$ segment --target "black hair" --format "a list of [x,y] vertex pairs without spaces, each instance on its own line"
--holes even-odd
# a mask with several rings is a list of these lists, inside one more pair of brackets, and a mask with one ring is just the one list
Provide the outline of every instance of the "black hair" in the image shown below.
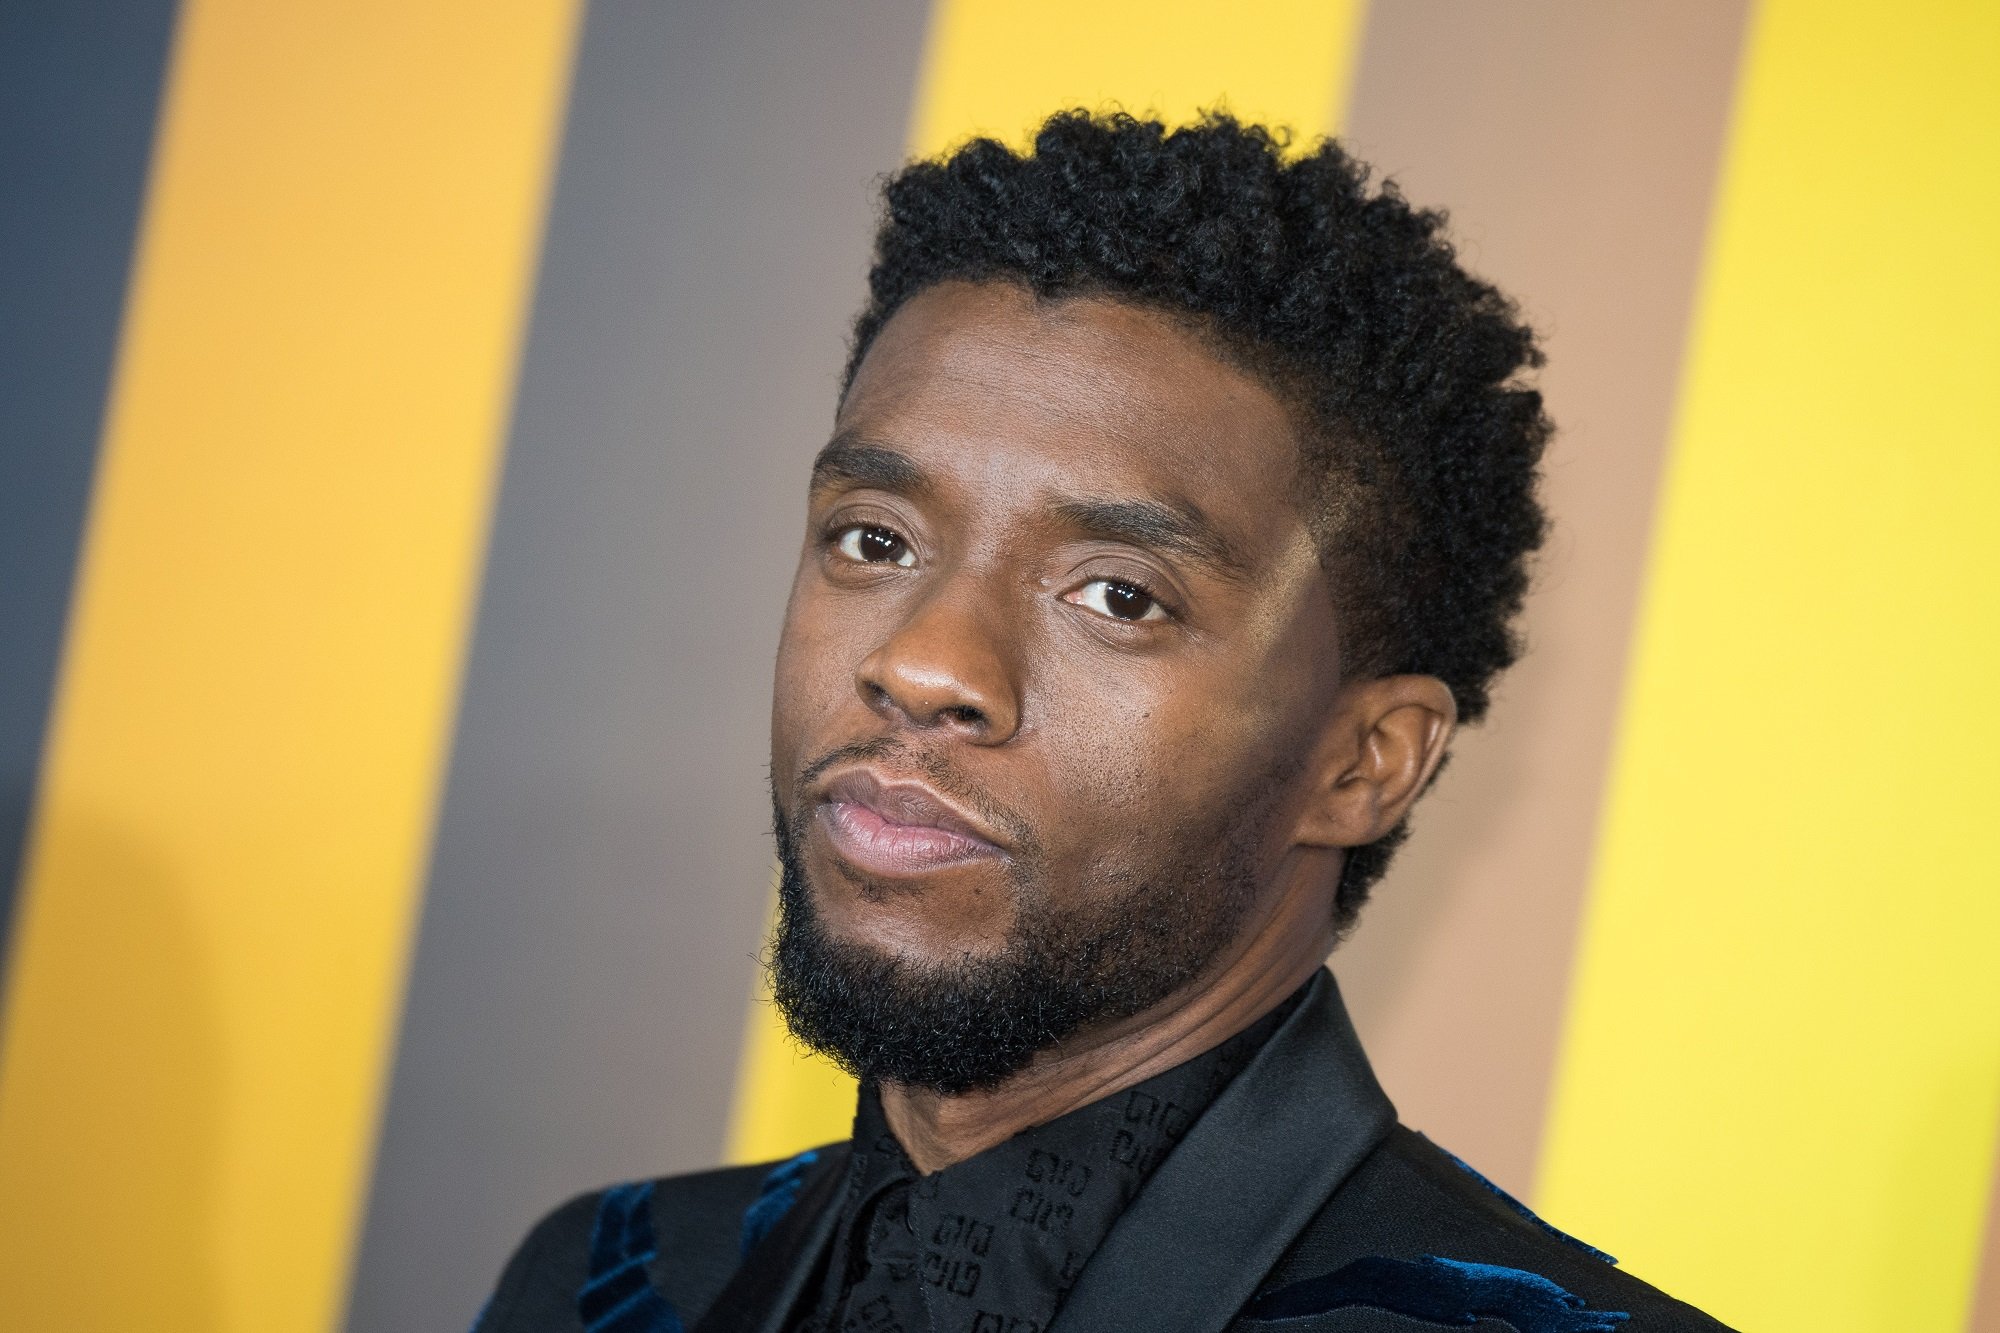
[[[1392,182],[1370,189],[1368,168],[1326,139],[1293,156],[1287,137],[1217,112],[1175,130],[1153,120],[1076,110],[1052,115],[1024,154],[982,137],[937,160],[915,162],[887,179],[867,304],[856,321],[846,384],[887,320],[916,293],[945,280],[1013,282],[1048,300],[1096,294],[1157,310],[1184,323],[1226,358],[1259,375],[1291,408],[1301,441],[1300,502],[1335,590],[1345,667],[1352,677],[1418,672],[1446,682],[1466,723],[1485,714],[1494,677],[1519,655],[1514,622],[1527,586],[1527,562],[1547,527],[1536,493],[1539,460],[1552,429],[1538,392],[1522,380],[1542,359],[1533,334],[1508,298],[1461,267],[1444,235],[1445,214],[1411,207]],[[1349,854],[1336,900],[1338,925],[1348,927],[1408,830],[1404,827]]]

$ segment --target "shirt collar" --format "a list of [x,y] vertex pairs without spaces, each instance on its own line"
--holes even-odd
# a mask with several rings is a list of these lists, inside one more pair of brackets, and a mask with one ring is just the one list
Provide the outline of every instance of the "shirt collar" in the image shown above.
[[927,1176],[917,1171],[888,1125],[876,1086],[865,1083],[859,1094],[849,1166],[819,1313],[826,1319],[906,1282],[920,1284],[931,1328],[985,1327],[979,1316],[1003,1316],[995,1327],[1046,1327],[1079,1274],[1133,1199],[1212,1102],[1299,1004],[1305,987],[1237,1035],[1159,1075],[1024,1131],[1001,1144]]

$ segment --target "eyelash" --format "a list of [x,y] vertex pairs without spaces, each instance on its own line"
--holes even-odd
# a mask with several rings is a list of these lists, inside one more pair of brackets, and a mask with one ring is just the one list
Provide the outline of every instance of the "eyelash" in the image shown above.
[[[1100,577],[1086,581],[1082,589],[1103,585],[1108,589],[1124,589],[1142,598],[1149,604],[1146,613],[1136,617],[1127,617],[1107,614],[1109,610],[1108,602],[1105,612],[1099,612],[1093,607],[1084,608],[1121,624],[1138,624],[1150,621],[1172,619],[1173,613],[1164,602],[1145,584],[1134,579],[1122,577]],[[1071,597],[1064,597],[1076,605],[1084,604]]]
[[[902,568],[913,567],[916,555],[907,539],[894,529],[884,524],[871,522],[847,522],[829,529],[824,539],[827,545],[848,561],[858,564],[887,564]],[[1130,577],[1105,576],[1087,580],[1077,591],[1100,585],[1110,590],[1123,590],[1144,599],[1149,604],[1146,613],[1136,617],[1124,617],[1110,614],[1108,603],[1104,612],[1085,606],[1095,614],[1121,624],[1139,624],[1154,620],[1176,618],[1176,614],[1163,598],[1145,581]],[[901,549],[898,557],[871,561],[860,553],[860,543],[871,534],[878,534]],[[1063,598],[1075,605],[1084,605],[1069,594]],[[851,538],[856,549],[853,553],[847,550]]]
[[[883,524],[864,522],[845,524],[831,531],[828,536],[828,543],[845,558],[855,563],[888,564],[906,568],[915,564],[915,553],[906,539],[899,532]],[[859,547],[869,534],[878,534],[890,540],[908,559],[907,564],[900,556],[882,560],[870,560],[861,554]],[[846,550],[851,537],[857,549],[852,554]]]

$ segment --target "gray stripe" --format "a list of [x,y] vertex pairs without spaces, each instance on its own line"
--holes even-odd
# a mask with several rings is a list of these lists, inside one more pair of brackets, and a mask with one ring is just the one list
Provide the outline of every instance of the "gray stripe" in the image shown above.
[[586,23],[488,570],[348,1321],[357,1331],[464,1328],[525,1227],[569,1194],[609,1180],[712,1165],[719,1154],[765,906],[771,857],[765,779],[771,658],[801,526],[806,463],[829,427],[847,320],[862,294],[875,177],[899,161],[927,8],[918,0],[813,5],[801,0],[664,4],[594,3]]
[[4,959],[21,856],[120,328],[176,5],[172,0],[16,0],[0,6],[0,310],[0,959]]

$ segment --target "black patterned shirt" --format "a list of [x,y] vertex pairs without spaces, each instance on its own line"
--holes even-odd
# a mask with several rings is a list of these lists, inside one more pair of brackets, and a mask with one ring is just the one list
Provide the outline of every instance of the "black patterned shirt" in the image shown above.
[[1044,1333],[1086,1263],[1144,1184],[1199,1117],[1297,1005],[1303,989],[1244,1031],[1167,1072],[1023,1132],[997,1146],[927,1176],[917,1172],[889,1127],[873,1084],[861,1088],[840,1218],[816,1297],[798,1333]]

